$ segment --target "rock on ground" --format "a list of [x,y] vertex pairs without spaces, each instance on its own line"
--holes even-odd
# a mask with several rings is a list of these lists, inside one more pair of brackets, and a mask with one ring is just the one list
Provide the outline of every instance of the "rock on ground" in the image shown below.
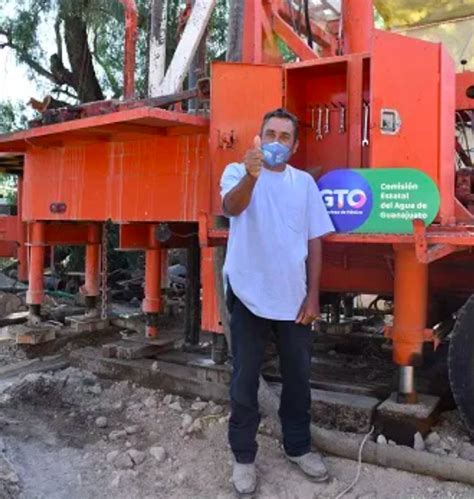
[[157,462],[161,463],[165,460],[167,456],[166,451],[163,447],[151,447],[149,450],[150,454],[155,458]]

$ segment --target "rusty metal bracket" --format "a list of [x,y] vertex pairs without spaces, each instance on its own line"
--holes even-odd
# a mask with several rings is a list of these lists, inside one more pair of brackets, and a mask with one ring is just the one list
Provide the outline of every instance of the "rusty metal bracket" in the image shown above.
[[440,259],[450,254],[468,249],[466,246],[446,243],[435,244],[429,247],[426,232],[426,228],[424,222],[418,218],[413,221],[413,230],[415,243],[415,247],[417,258],[420,263],[428,264]]
[[237,140],[236,135],[234,130],[230,130],[229,132],[223,132],[220,130],[218,130],[218,147],[225,150],[229,149],[233,149],[235,144]]

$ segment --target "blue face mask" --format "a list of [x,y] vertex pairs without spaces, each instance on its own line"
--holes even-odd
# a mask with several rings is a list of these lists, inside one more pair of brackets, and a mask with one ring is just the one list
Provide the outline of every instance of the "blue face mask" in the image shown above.
[[275,167],[282,164],[286,164],[286,163],[291,155],[291,149],[287,146],[275,141],[275,142],[263,144],[261,148],[264,155],[264,159],[267,164],[272,167]]

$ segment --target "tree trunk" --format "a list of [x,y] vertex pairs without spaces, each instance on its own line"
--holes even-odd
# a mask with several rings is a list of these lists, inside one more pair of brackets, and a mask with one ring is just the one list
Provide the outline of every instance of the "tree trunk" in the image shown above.
[[71,67],[71,83],[77,94],[81,102],[89,102],[105,99],[96,76],[88,43],[86,26],[83,20],[77,16],[67,16],[65,19],[65,41],[69,60]]
[[[188,76],[188,89],[196,88],[198,80],[204,77],[206,73],[206,65],[207,43],[207,37],[208,31],[207,29],[201,41],[191,64]],[[197,109],[198,99],[193,99],[189,101],[189,108],[188,112],[192,113],[196,113]],[[192,5],[194,5],[194,0],[192,0]]]
[[240,0],[231,0],[229,10],[228,36],[227,45],[227,53],[226,60],[233,62],[240,62],[242,55],[242,40],[244,16],[244,2]]
[[148,74],[148,93],[149,97],[154,97],[158,95],[159,91],[159,87],[164,77],[166,64],[166,47],[167,25],[167,18],[168,0],[152,0],[151,9],[151,21],[149,51]]

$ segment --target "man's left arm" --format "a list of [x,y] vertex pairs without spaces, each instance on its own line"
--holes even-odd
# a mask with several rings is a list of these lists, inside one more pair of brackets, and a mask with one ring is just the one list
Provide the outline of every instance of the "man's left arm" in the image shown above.
[[321,237],[329,233],[334,231],[334,227],[328,214],[323,200],[315,181],[311,177],[308,181],[307,207],[308,227],[308,255],[306,264],[307,280],[307,294],[298,314],[296,322],[306,325],[311,323],[319,317],[320,313],[319,297],[320,289],[320,280],[322,265],[322,248]]
[[308,255],[306,264],[307,278],[307,294],[299,313],[296,322],[305,325],[312,323],[320,316],[319,291],[319,287],[322,264],[322,246],[320,238],[316,237],[308,241]]

